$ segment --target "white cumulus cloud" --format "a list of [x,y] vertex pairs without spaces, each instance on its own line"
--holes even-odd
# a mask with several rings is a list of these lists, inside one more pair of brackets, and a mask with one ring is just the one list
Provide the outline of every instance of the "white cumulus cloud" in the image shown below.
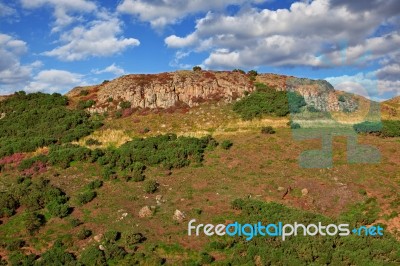
[[140,44],[139,40],[132,38],[127,38],[120,36],[122,32],[122,22],[117,18],[107,17],[106,18],[92,21],[86,26],[78,26],[69,31],[67,31],[61,34],[60,41],[64,44],[50,51],[42,53],[47,56],[52,56],[64,61],[73,61],[85,59],[89,57],[102,56],[102,57],[109,56],[119,53],[130,47],[134,47]]
[[254,3],[260,3],[267,2],[264,0],[215,0],[211,1],[197,0],[124,0],[119,5],[117,9],[120,13],[127,13],[138,17],[142,21],[150,22],[151,26],[154,28],[161,28],[167,25],[176,23],[181,19],[191,14],[194,14],[200,12],[206,12],[210,10],[222,10],[230,5],[242,5]]
[[91,72],[95,74],[111,73],[117,76],[124,75],[126,73],[124,69],[118,66],[114,63],[113,64],[101,70],[97,69],[92,70]]
[[85,85],[85,82],[83,80],[83,75],[62,70],[51,69],[49,70],[44,70],[39,72],[33,79],[24,89],[25,91],[30,93],[37,92],[45,92],[49,93],[58,92],[65,92],[71,89],[76,86],[81,85]]
[[77,17],[72,14],[79,13],[86,13],[91,12],[96,10],[97,8],[96,4],[92,1],[84,0],[21,0],[22,6],[27,9],[34,9],[39,8],[44,6],[48,6],[52,7],[54,11],[53,14],[55,18],[55,24],[53,28],[54,32],[58,31],[76,21]]

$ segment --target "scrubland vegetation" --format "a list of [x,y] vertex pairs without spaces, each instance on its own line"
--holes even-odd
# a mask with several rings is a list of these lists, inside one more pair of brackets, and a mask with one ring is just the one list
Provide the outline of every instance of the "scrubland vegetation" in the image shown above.
[[[157,135],[152,128],[136,137],[117,147],[100,142],[89,135],[107,122],[88,115],[85,111],[93,102],[81,102],[76,109],[71,109],[66,98],[57,94],[25,94],[20,92],[0,104],[0,113],[6,114],[0,121],[0,182],[0,257],[0,264],[23,265],[158,265],[166,263],[178,265],[393,265],[399,264],[400,246],[396,230],[387,226],[383,237],[365,237],[352,235],[348,237],[294,237],[285,241],[269,237],[256,237],[249,242],[242,237],[187,238],[186,221],[178,222],[171,217],[176,208],[185,211],[186,219],[194,217],[205,222],[225,223],[226,221],[255,222],[349,223],[354,226],[396,221],[400,205],[396,172],[398,168],[396,138],[384,148],[385,161],[382,165],[387,171],[374,166],[352,168],[340,161],[337,168],[318,171],[299,169],[295,158],[306,147],[292,141],[289,128],[264,125],[249,133],[229,132],[222,136],[186,137],[171,133]],[[304,98],[293,92],[280,92],[257,83],[257,90],[233,104],[233,109],[243,120],[255,120],[267,116],[281,117],[307,109]],[[398,121],[382,121],[382,124],[363,123],[353,126],[357,132],[366,134],[363,138],[396,137],[400,133]],[[310,196],[301,196],[301,184],[314,185],[322,183],[322,188],[310,188]],[[138,218],[137,212],[145,205],[151,206],[151,217]],[[338,205],[336,214],[318,206],[333,203]],[[289,200],[284,202],[281,191],[287,188]],[[120,102],[120,108],[131,108],[130,103]],[[258,75],[255,70],[246,74],[253,79]],[[86,136],[80,143],[88,147],[70,143]],[[287,127],[298,128],[299,124],[290,121]],[[371,173],[381,175],[378,181]],[[289,170],[296,169],[295,177]],[[310,146],[320,145],[318,140]],[[353,192],[361,186],[361,192]]]

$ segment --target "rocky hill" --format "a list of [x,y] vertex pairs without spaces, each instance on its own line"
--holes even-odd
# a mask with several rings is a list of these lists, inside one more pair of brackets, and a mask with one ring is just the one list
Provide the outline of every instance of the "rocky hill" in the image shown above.
[[240,72],[218,71],[178,71],[169,73],[153,74],[138,74],[126,75],[111,81],[106,81],[97,86],[81,87],[75,88],[66,95],[75,100],[93,100],[97,103],[87,110],[91,112],[103,112],[118,109],[121,102],[129,102],[132,108],[168,108],[180,105],[192,107],[204,102],[217,101],[231,102],[241,97],[247,92],[252,92],[255,88],[254,84],[259,81],[279,90],[295,91],[303,95],[308,105],[313,106],[320,111],[341,111],[346,110],[351,111],[357,109],[357,101],[351,97],[340,97],[340,93],[336,92],[331,84],[323,80],[314,80],[274,74],[258,74],[255,78]]
[[384,118],[389,119],[396,119],[400,113],[400,96],[398,96],[396,97],[386,101],[381,104],[382,113],[384,114]]

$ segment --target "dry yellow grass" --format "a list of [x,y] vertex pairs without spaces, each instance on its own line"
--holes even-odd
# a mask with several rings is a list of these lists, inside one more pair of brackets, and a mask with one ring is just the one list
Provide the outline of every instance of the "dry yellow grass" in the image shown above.
[[98,146],[90,146],[94,148],[96,147],[107,148],[105,147],[113,146],[118,147],[127,142],[131,140],[131,136],[130,138],[123,130],[107,129],[103,129],[105,130],[99,130],[94,132],[90,135],[79,140],[77,143],[78,144],[82,146],[86,146],[85,141],[91,138],[96,140],[102,143],[102,145]]

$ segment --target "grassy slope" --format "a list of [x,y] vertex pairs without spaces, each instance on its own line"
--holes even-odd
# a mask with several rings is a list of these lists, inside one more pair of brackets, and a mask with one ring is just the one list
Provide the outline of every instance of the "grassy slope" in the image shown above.
[[[160,245],[155,251],[171,263],[178,263],[197,254],[190,249],[202,250],[208,240],[204,237],[192,238],[187,236],[186,222],[180,224],[173,221],[172,216],[176,208],[187,213],[188,219],[195,218],[202,222],[223,222],[235,215],[230,206],[231,200],[242,197],[249,197],[267,201],[274,201],[334,217],[340,214],[348,206],[365,198],[360,191],[366,190],[368,197],[376,197],[381,208],[381,215],[389,214],[393,211],[400,212],[400,205],[395,203],[400,201],[400,159],[396,155],[400,149],[400,142],[398,138],[386,139],[370,136],[360,136],[361,143],[373,144],[381,150],[383,159],[382,163],[377,165],[348,165],[345,160],[346,156],[346,140],[340,137],[335,139],[334,148],[335,166],[331,169],[312,170],[299,168],[297,158],[301,151],[320,148],[320,142],[316,140],[297,142],[292,139],[291,132],[285,125],[288,119],[269,118],[263,121],[243,122],[226,106],[207,105],[192,109],[189,113],[185,113],[134,115],[126,118],[108,121],[105,128],[109,130],[101,140],[109,144],[119,144],[122,136],[126,137],[147,135],[139,132],[148,126],[150,135],[166,132],[176,132],[181,134],[200,135],[213,132],[218,142],[227,139],[234,141],[234,145],[228,152],[219,148],[206,154],[203,167],[189,167],[172,171],[171,176],[163,170],[155,168],[147,170],[147,178],[157,180],[161,185],[157,194],[149,195],[143,192],[143,183],[116,181],[110,181],[98,190],[98,198],[82,207],[74,205],[75,209],[71,216],[63,220],[54,218],[44,226],[36,237],[28,237],[28,243],[33,245],[36,251],[43,251],[49,243],[61,235],[75,243],[70,251],[78,251],[81,247],[93,242],[93,238],[78,241],[75,236],[79,228],[72,228],[67,221],[73,218],[79,218],[85,222],[84,227],[89,228],[97,235],[111,229],[124,232],[134,230],[142,232],[148,239],[140,249],[148,249],[155,244]],[[64,170],[53,168],[43,175],[72,196],[71,203],[75,202],[76,197],[86,184],[100,175],[98,166],[75,162],[71,168]],[[17,236],[26,237],[19,214],[7,220],[3,218],[4,224],[1,228],[4,239],[11,240]],[[146,205],[156,206],[155,195],[163,195],[165,202],[158,206],[154,217],[141,219],[138,215],[140,208]],[[399,217],[387,221],[382,217],[381,221],[385,223],[392,232],[399,230]],[[278,127],[276,135],[261,135],[259,128],[268,125]],[[1,178],[1,185],[6,186],[8,181],[19,173],[8,170]],[[284,200],[278,188],[291,186],[292,190]],[[119,132],[120,136],[113,139],[107,139],[111,132]],[[304,187],[309,190],[308,196],[302,197],[301,191]],[[202,215],[197,214],[194,209],[202,209]],[[226,256],[222,254],[214,254],[217,258]],[[125,211],[129,216],[120,219]]]

